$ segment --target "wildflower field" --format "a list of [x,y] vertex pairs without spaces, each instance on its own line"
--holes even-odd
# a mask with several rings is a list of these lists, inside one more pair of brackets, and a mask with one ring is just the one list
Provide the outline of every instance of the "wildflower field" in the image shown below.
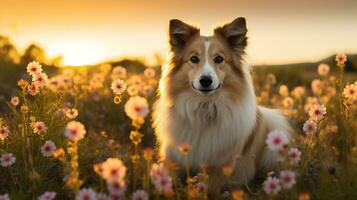
[[[152,106],[155,102],[160,72],[159,67],[148,67],[144,70],[130,71],[129,67],[105,64],[96,67],[80,68],[62,68],[47,71],[40,63],[33,61],[23,65],[22,75],[1,100],[0,129],[0,200],[15,199],[37,199],[41,200],[62,199],[92,200],[117,199],[143,200],[148,199],[213,199],[206,184],[209,178],[203,162],[200,173],[191,175],[186,180],[182,180],[176,175],[177,167],[172,163],[160,162],[151,122]],[[294,84],[294,73],[303,73],[296,69],[287,83],[283,69],[277,73],[268,69],[257,69],[253,70],[257,99],[260,105],[280,109],[290,120],[296,131],[293,141],[287,141],[277,129],[269,133],[266,142],[269,148],[280,153],[279,165],[277,169],[246,185],[236,186],[230,178],[232,169],[228,166],[221,169],[226,177],[226,185],[219,196],[213,198],[238,200],[247,199],[357,199],[357,74],[352,72],[345,73],[345,64],[349,58],[343,54],[337,54],[333,63],[329,64],[319,63],[308,73],[300,75],[307,79],[302,85]],[[183,145],[180,149],[183,154],[190,154],[190,146]]]

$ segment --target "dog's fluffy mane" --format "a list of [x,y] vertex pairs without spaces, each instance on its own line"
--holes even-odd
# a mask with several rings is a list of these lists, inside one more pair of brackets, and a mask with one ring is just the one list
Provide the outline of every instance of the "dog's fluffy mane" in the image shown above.
[[[243,60],[244,48],[247,43],[247,39],[244,34],[244,38],[240,40],[238,45],[231,49],[233,57],[231,65],[234,69],[235,79],[224,83],[221,91],[210,95],[199,95],[192,93],[192,89],[187,80],[177,78],[182,58],[180,54],[183,46],[180,50],[175,42],[170,40],[171,52],[167,60],[162,67],[162,75],[159,85],[159,98],[154,106],[153,123],[158,141],[161,158],[171,160],[183,167],[186,161],[185,156],[179,150],[179,146],[183,144],[189,144],[192,148],[187,156],[190,168],[197,168],[202,164],[214,167],[232,166],[237,173],[237,177],[243,182],[250,180],[258,168],[269,168],[275,164],[277,155],[265,147],[265,139],[268,131],[278,129],[290,132],[290,126],[282,115],[276,111],[257,106],[250,68]],[[230,33],[225,32],[236,20],[229,24],[215,29],[215,35],[224,39],[228,44],[237,43],[236,38],[229,39]],[[199,30],[193,27],[193,35],[199,35]],[[236,166],[238,157],[241,162]]]

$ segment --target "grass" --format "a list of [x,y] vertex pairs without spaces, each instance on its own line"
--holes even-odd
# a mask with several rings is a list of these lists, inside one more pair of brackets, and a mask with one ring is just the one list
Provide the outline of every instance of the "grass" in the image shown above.
[[[106,194],[112,199],[129,198],[140,194],[136,190],[143,190],[152,199],[207,199],[212,198],[206,187],[208,176],[204,167],[198,175],[187,173],[189,178],[183,181],[176,175],[177,167],[171,163],[157,164],[158,156],[156,150],[156,143],[151,124],[150,114],[130,113],[147,109],[150,111],[155,100],[159,76],[158,71],[148,69],[144,72],[131,72],[122,74],[120,70],[113,70],[111,65],[102,65],[96,68],[74,68],[52,71],[49,82],[53,84],[39,88],[35,95],[30,95],[27,88],[31,79],[31,75],[21,76],[17,72],[16,77],[25,79],[12,87],[12,92],[6,91],[7,96],[1,103],[2,110],[0,126],[7,127],[10,132],[8,136],[0,140],[0,154],[11,153],[17,158],[11,166],[0,166],[0,195],[7,193],[11,199],[36,199],[47,191],[57,192],[56,199],[72,199],[91,192]],[[230,169],[223,169],[226,175],[226,191],[218,196],[222,199],[357,199],[356,134],[357,126],[356,122],[357,110],[355,97],[348,97],[343,93],[346,86],[356,81],[356,74],[346,74],[341,66],[329,66],[337,71],[326,75],[315,75],[313,79],[319,79],[311,89],[310,85],[313,80],[306,80],[302,86],[290,86],[286,92],[279,81],[283,71],[276,77],[265,69],[254,73],[254,77],[258,102],[262,105],[281,109],[291,120],[297,133],[295,138],[284,150],[284,157],[275,173],[263,174],[261,179],[254,181],[247,186],[235,187],[230,177]],[[286,169],[291,170],[296,176],[296,182],[291,189],[283,189],[276,194],[267,194],[262,185],[268,176],[279,178],[279,171]],[[313,105],[325,106],[327,112],[320,120],[313,120],[318,129],[309,135],[302,131],[304,123],[311,118],[308,112]],[[71,131],[68,125],[73,120],[84,125],[86,132],[83,139],[76,140],[65,136],[65,132]],[[125,80],[127,87],[126,92],[114,94],[111,88],[112,81],[120,78]],[[301,160],[296,164],[291,164],[287,154],[289,148],[297,148],[301,153]],[[46,157],[39,151],[47,140],[53,141],[57,150]],[[48,130],[39,134],[34,131],[35,122],[44,122]],[[19,104],[11,103],[10,99],[15,96],[19,98]],[[78,110],[78,116],[68,113],[71,108]],[[127,106],[130,101],[139,108]],[[185,147],[182,153],[189,153],[189,147]],[[136,95],[143,98],[134,100]]]

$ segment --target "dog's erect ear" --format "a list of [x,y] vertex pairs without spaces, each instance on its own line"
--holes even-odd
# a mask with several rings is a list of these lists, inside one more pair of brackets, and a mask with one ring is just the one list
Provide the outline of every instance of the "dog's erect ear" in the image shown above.
[[241,17],[240,17],[229,23],[224,25],[224,26],[216,28],[214,31],[215,34],[220,34],[227,42],[230,47],[230,48],[235,49],[244,50],[247,44],[247,40],[246,33],[247,33],[246,22],[245,18]]
[[170,19],[169,33],[169,37],[170,37],[169,41],[171,48],[172,51],[174,51],[182,49],[185,45],[188,40],[194,35],[199,33],[199,29],[189,25],[177,19],[172,19],[171,21]]

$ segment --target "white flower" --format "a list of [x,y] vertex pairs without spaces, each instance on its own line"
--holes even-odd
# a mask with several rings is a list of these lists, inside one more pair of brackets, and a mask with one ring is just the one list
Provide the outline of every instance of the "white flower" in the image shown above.
[[51,200],[55,199],[56,195],[56,192],[47,192],[43,193],[40,197],[39,195],[38,200]]
[[344,54],[337,54],[335,58],[335,60],[339,66],[344,65],[347,60],[347,56]]
[[86,133],[86,131],[84,125],[82,123],[75,121],[71,121],[67,124],[66,129],[64,135],[71,140],[76,142],[84,138],[84,136]]
[[322,93],[322,89],[321,82],[319,79],[314,79],[311,83],[311,88],[314,94],[316,95],[320,95]]
[[296,182],[295,177],[295,173],[293,171],[289,170],[284,170],[280,172],[280,181],[283,187],[283,188],[288,189],[292,188],[293,186]]
[[14,164],[16,160],[16,159],[13,155],[12,153],[4,153],[0,158],[0,162],[1,166],[6,167],[8,167]]
[[81,189],[78,193],[76,197],[76,200],[97,200],[96,196],[96,192],[93,189],[89,188],[85,188]]
[[97,200],[109,200],[109,198],[106,194],[102,193],[97,193]]
[[289,94],[289,90],[287,86],[285,85],[281,85],[279,88],[279,94],[284,97],[287,97]]
[[34,61],[32,62],[30,62],[27,66],[27,72],[31,75],[38,74],[36,73],[41,73],[42,71],[42,67],[38,62]]
[[130,96],[134,96],[138,95],[138,94],[140,90],[139,85],[132,84],[134,85],[130,85],[127,89],[127,91]]
[[292,98],[288,96],[289,97],[285,97],[283,100],[283,106],[286,108],[292,108],[294,106],[294,102],[293,98]]
[[170,190],[172,187],[172,178],[168,175],[168,171],[166,167],[165,167],[163,163],[159,163],[161,164],[154,164],[150,172],[151,181],[155,187],[159,192]]
[[3,140],[8,137],[8,136],[10,132],[8,128],[6,126],[2,127],[0,125],[0,139]]
[[121,197],[125,195],[126,185],[125,187],[125,182],[122,180],[118,180],[120,181],[111,182],[107,182],[107,188],[111,196],[116,196]]
[[196,185],[197,190],[201,193],[205,192],[206,190],[207,192],[208,187],[206,183],[202,182],[198,182]]
[[152,183],[153,183],[154,185],[157,180],[159,176],[168,176],[169,174],[167,168],[163,165],[165,164],[162,163],[158,164],[153,164],[151,168],[150,175]]
[[33,132],[39,134],[46,133],[47,129],[48,129],[44,122],[37,122],[34,124],[33,131]]
[[279,184],[279,179],[278,179],[274,177],[268,177],[267,180],[264,181],[263,186],[264,191],[268,194],[277,194],[281,189],[280,182]]
[[144,74],[147,78],[151,78],[155,77],[156,72],[155,71],[153,68],[148,68],[144,70]]
[[4,195],[0,195],[0,200],[10,200],[10,198],[8,194],[2,194]]
[[71,108],[67,108],[63,109],[63,110],[65,114],[69,119],[73,119],[77,117],[78,115],[78,110],[74,108],[70,109]]
[[17,106],[19,103],[19,98],[16,96],[15,96],[11,98],[11,104],[15,106]]
[[39,88],[37,84],[33,83],[32,83],[28,85],[28,91],[30,95],[34,96],[38,94],[39,92]]
[[146,99],[142,97],[138,96],[133,96],[135,97],[132,97],[126,102],[125,107],[125,112],[130,118],[134,120],[138,118],[144,118],[149,112],[148,103]]
[[290,159],[291,163],[292,164],[296,164],[300,161],[301,157],[301,152],[296,148],[292,148],[288,151],[288,155]]
[[318,70],[317,70],[319,75],[324,76],[328,75],[328,74],[330,70],[330,68],[328,64],[321,64],[318,66]]
[[316,104],[317,105],[314,105],[310,108],[309,113],[310,118],[316,121],[318,121],[324,118],[324,116],[327,112],[326,111],[326,107],[324,105],[320,105]]
[[167,191],[171,189],[172,189],[172,180],[171,176],[158,176],[157,179],[154,184],[156,189],[158,190],[156,191],[162,192]]
[[37,85],[37,86],[41,88],[45,86],[47,82],[48,78],[46,74],[44,73],[36,73],[38,74],[34,74],[32,77],[32,82]]
[[287,145],[289,142],[289,140],[287,136],[283,131],[276,130],[274,131],[269,132],[266,140],[266,144],[267,144],[269,149],[273,151],[279,151],[283,149],[285,145]]
[[118,79],[118,80],[113,81],[111,85],[111,89],[112,89],[115,95],[120,95],[125,91],[126,87],[126,83],[122,80]]
[[301,98],[305,93],[305,88],[301,86],[298,86],[296,87],[292,90],[291,95],[296,99],[301,99]]
[[147,192],[146,192],[143,190],[138,190],[132,194],[132,200],[148,200],[149,198]]
[[152,86],[148,85],[144,85],[141,92],[146,96],[151,95],[153,93],[154,89]]
[[122,161],[120,159],[116,158],[109,158],[104,162],[103,162],[101,166],[102,170],[102,174],[104,179],[108,182],[117,182],[123,180],[126,174],[126,168]]
[[357,84],[349,84],[351,85],[346,85],[343,91],[343,94],[345,98],[353,101],[357,100]]
[[303,130],[307,135],[311,135],[315,133],[316,133],[317,129],[317,125],[315,121],[311,120],[307,120],[304,124],[303,126]]
[[124,67],[118,66],[114,68],[113,68],[111,76],[112,80],[119,79],[117,78],[124,79],[127,77],[127,71]]
[[40,148],[41,150],[42,155],[45,157],[49,157],[53,155],[53,153],[56,149],[55,143],[50,140],[47,140],[44,145]]

